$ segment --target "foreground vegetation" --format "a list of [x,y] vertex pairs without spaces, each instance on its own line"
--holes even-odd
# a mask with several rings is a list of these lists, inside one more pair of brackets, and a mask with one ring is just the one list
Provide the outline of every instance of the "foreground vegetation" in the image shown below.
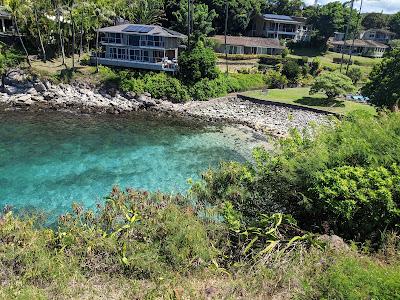
[[[101,205],[91,211],[74,204],[71,212],[61,216],[57,224],[51,227],[42,227],[39,217],[17,216],[6,208],[0,218],[0,298],[7,298],[140,298],[195,299],[248,298],[262,299],[275,297],[301,299],[397,299],[400,295],[400,238],[398,234],[400,219],[400,173],[399,164],[400,136],[400,116],[396,114],[381,114],[378,118],[362,113],[351,115],[331,128],[316,129],[315,138],[295,132],[289,137],[280,141],[275,151],[255,150],[253,163],[223,163],[219,169],[207,171],[200,182],[194,183],[189,193],[185,196],[114,189]],[[337,234],[345,238],[347,244],[337,237],[331,234]]]

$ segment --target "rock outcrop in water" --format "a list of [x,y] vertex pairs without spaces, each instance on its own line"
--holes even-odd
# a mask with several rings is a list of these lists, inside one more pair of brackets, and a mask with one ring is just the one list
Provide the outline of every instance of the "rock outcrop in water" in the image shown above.
[[211,121],[222,121],[243,124],[257,130],[264,131],[277,136],[286,135],[291,127],[302,130],[312,123],[319,124],[325,124],[329,122],[325,114],[268,104],[260,104],[242,99],[236,95],[205,101],[192,101],[182,104],[172,103],[166,100],[152,99],[150,94],[137,95],[133,93],[121,93],[115,89],[105,90],[96,90],[83,83],[71,84],[53,84],[48,81],[32,80],[22,71],[17,70],[5,79],[6,85],[3,93],[0,93],[0,103],[5,104],[6,109],[23,110],[53,110],[80,113],[102,113],[119,114],[142,110],[148,110],[158,113],[162,113]]

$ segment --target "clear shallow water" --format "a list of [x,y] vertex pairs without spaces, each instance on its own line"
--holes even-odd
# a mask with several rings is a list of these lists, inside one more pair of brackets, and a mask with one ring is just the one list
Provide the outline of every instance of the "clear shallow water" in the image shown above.
[[10,205],[16,209],[39,210],[54,216],[66,212],[74,201],[90,207],[101,201],[110,192],[113,185],[165,192],[184,192],[188,189],[187,178],[198,179],[200,173],[210,167],[216,167],[221,160],[232,160],[243,161],[248,159],[252,148],[260,143],[259,136],[242,127],[226,126],[208,126],[149,116],[79,116],[57,113],[32,114],[13,112],[0,112],[0,207]]

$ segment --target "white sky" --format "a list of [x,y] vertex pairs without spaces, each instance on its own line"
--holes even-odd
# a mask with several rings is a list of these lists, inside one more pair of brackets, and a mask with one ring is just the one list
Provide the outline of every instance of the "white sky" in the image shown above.
[[[400,0],[364,0],[363,3],[363,7],[362,12],[379,12],[383,11],[385,13],[391,13],[389,14],[395,13],[400,11]],[[337,1],[335,0],[318,0],[319,5],[320,4],[325,4],[327,3]],[[303,0],[305,1],[307,5],[311,5],[315,3],[315,0]],[[360,5],[360,0],[356,0],[354,6],[358,9]],[[338,0],[341,2],[345,2],[350,0]]]

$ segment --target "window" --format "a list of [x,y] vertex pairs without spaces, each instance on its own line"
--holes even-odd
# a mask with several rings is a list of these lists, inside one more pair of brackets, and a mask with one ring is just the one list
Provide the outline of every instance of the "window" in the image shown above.
[[131,46],[139,46],[140,38],[140,36],[136,35],[129,35],[129,39],[128,44]]
[[113,48],[109,48],[108,53],[108,57],[111,59],[116,59],[117,57],[117,48],[111,47]]
[[151,61],[156,63],[161,62],[164,57],[164,51],[153,51],[153,61]]
[[142,56],[143,60],[143,61],[148,62],[149,60],[149,51],[145,50],[141,53],[143,53],[143,58]]
[[139,61],[141,60],[141,56],[140,54],[141,50],[137,49],[138,50],[129,50],[129,59],[133,61]]
[[118,48],[117,51],[117,58],[122,60],[126,59],[126,49]]

